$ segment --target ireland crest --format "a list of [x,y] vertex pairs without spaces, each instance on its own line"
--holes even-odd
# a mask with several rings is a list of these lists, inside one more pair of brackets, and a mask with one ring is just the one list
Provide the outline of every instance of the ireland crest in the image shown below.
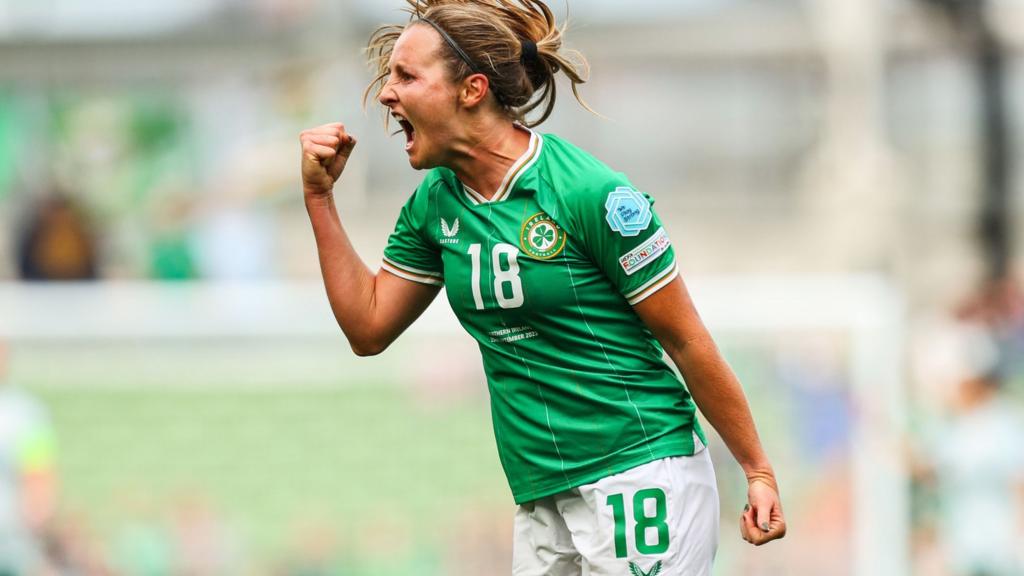
[[539,212],[528,219],[522,226],[520,247],[527,254],[535,259],[546,260],[557,256],[564,248],[566,241],[566,233],[545,212]]

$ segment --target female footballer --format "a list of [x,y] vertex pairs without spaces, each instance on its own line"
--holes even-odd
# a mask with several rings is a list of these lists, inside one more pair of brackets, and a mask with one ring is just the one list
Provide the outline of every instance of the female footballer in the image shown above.
[[[428,173],[400,212],[378,273],[371,272],[353,249],[336,210],[333,191],[357,142],[338,122],[301,133],[303,189],[330,304],[340,326],[357,355],[379,354],[423,312],[443,286],[459,322],[478,341],[488,382],[498,452],[516,503],[513,575],[709,575],[718,541],[719,506],[714,472],[695,413],[698,406],[746,473],[749,501],[739,521],[742,538],[757,545],[785,536],[786,526],[772,466],[762,448],[743,391],[697,314],[679,273],[672,244],[647,195],[636,190],[625,177],[563,139],[531,130],[550,116],[556,99],[555,73],[565,72],[574,89],[585,80],[586,62],[562,53],[562,35],[549,8],[540,0],[408,0],[412,17],[406,25],[380,27],[368,45],[379,75],[369,89],[403,129],[410,166]],[[685,387],[662,358],[666,350],[685,380]]]

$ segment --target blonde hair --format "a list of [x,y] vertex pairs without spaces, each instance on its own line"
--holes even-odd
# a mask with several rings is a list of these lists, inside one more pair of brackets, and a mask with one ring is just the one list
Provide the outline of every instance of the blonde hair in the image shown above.
[[[364,105],[370,96],[379,97],[390,75],[389,62],[396,40],[409,26],[423,24],[425,19],[445,32],[470,61],[466,62],[452,45],[442,49],[452,81],[460,81],[477,71],[487,76],[490,88],[498,104],[510,118],[529,127],[540,125],[550,116],[554,108],[557,90],[554,75],[560,71],[569,78],[575,99],[587,110],[593,112],[580,95],[578,88],[589,77],[589,66],[582,54],[574,50],[562,51],[562,39],[566,27],[559,28],[549,7],[542,0],[406,0],[411,18],[408,24],[382,26],[372,34],[367,49],[371,65],[378,73],[364,93]],[[528,50],[524,58],[524,49],[528,42],[536,45],[536,58]],[[543,110],[537,119],[528,121],[526,117],[536,110]]]

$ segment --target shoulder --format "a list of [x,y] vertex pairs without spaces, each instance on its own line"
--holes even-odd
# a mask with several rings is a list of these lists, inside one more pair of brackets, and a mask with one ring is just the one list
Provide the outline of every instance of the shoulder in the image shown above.
[[570,227],[580,226],[596,218],[601,219],[607,210],[607,205],[618,194],[625,190],[636,192],[627,176],[617,171],[581,148],[555,135],[545,134],[543,161],[541,176],[545,184],[540,200],[557,212]]
[[617,187],[630,185],[628,178],[622,173],[615,170],[585,150],[558,136],[546,133],[543,137],[544,145],[544,176],[553,187],[568,200],[585,201],[604,195]]

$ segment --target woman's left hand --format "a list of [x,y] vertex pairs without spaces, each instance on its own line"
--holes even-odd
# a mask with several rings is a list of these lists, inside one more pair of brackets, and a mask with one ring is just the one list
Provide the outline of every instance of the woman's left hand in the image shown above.
[[758,546],[785,536],[786,532],[786,524],[777,487],[770,481],[759,478],[754,478],[749,481],[748,488],[748,502],[740,519],[740,530],[742,538],[750,543]]

